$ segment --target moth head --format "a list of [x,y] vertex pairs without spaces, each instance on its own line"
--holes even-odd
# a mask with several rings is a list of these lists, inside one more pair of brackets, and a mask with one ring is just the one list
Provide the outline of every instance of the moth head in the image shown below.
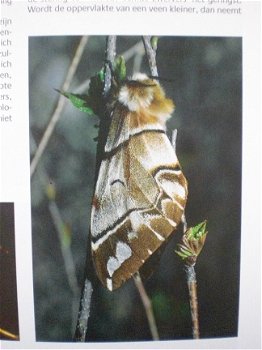
[[146,74],[141,73],[137,73],[132,76],[132,78],[124,82],[122,86],[120,87],[118,95],[118,102],[125,106],[131,112],[145,112],[158,118],[160,122],[164,123],[170,116],[174,109],[174,105],[171,99],[166,98],[164,90],[156,79],[149,78]]

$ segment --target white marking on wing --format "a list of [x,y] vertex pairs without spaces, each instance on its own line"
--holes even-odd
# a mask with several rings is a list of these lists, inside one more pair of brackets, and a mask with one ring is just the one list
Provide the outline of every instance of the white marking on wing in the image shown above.
[[157,232],[150,227],[152,231],[160,241],[164,241],[166,239],[162,236]]
[[116,252],[116,257],[120,263],[122,263],[130,257],[131,257],[132,253],[132,252],[131,248],[125,243],[120,241],[118,243],[117,241]]
[[107,270],[109,274],[110,277],[112,277],[115,271],[119,269],[124,261],[126,261],[130,256],[131,258],[132,253],[131,249],[126,243],[119,241],[116,246],[116,253],[115,257],[109,257],[108,261],[107,262]]
[[182,198],[185,198],[186,194],[185,187],[178,183],[179,182],[174,182],[164,179],[165,180],[161,181],[161,186],[167,194],[173,198],[176,195]]
[[121,263],[114,257],[109,257],[107,264],[107,270],[109,274],[109,275],[111,278],[113,274],[121,265]]
[[138,236],[137,232],[133,231],[129,231],[127,235],[128,236],[128,240],[130,241],[136,238],[138,238]]
[[94,251],[98,249],[101,244],[105,241],[121,227],[123,226],[128,219],[128,217],[126,217],[122,222],[114,227],[114,229],[108,231],[108,232],[95,242],[91,242],[92,249],[94,250]]
[[112,279],[108,279],[106,280],[107,282],[107,287],[111,292],[113,288],[112,283]]

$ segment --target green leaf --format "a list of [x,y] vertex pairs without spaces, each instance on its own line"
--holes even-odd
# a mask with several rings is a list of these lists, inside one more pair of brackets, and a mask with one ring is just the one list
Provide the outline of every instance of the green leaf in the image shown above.
[[175,250],[175,251],[183,260],[188,258],[189,257],[194,256],[194,253],[186,249],[185,248],[185,247],[180,244],[178,244],[178,248],[181,250]]
[[199,239],[206,234],[206,226],[207,222],[206,220],[202,222],[193,227],[191,227],[188,231],[188,237],[187,235],[188,240],[193,239]]
[[198,224],[193,227],[190,227],[183,235],[182,240],[183,244],[179,244],[177,245],[178,249],[174,251],[176,252],[176,254],[186,261],[186,264],[189,265],[193,266],[196,262],[197,258],[201,251],[205,243],[205,240],[207,235],[206,226],[207,222],[206,220]]
[[101,69],[100,71],[90,78],[90,83],[89,87],[88,94],[89,97],[96,96],[100,95],[103,90],[105,77],[105,73],[104,69]]
[[115,76],[118,82],[119,81],[124,81],[122,80],[126,79],[126,66],[125,61],[123,56],[118,56],[115,61],[114,64],[114,70]]
[[90,82],[89,87],[87,94],[83,95],[60,91],[56,89],[54,89],[70,100],[74,107],[75,107],[82,112],[86,113],[90,115],[97,114],[98,116],[101,109],[101,100],[103,92],[104,83],[105,77],[105,71],[103,67],[100,71],[90,78]]
[[158,37],[156,36],[152,36],[151,39],[150,38],[152,48],[156,51],[157,49],[158,41]]
[[93,109],[88,105],[88,101],[89,97],[86,95],[82,95],[76,94],[60,91],[56,89],[56,91],[57,91],[70,100],[70,101],[73,105],[75,107],[82,112],[89,113],[87,114],[93,115],[94,113]]
[[101,104],[103,93],[105,76],[105,72],[103,68],[100,71],[90,78],[90,83],[88,93],[88,98],[89,104],[92,108],[95,114],[99,115],[101,110]]
[[183,259],[183,260],[187,258],[187,256],[181,252],[176,250],[175,249],[175,253]]
[[98,77],[103,84],[105,80],[105,70],[103,67],[97,74]]

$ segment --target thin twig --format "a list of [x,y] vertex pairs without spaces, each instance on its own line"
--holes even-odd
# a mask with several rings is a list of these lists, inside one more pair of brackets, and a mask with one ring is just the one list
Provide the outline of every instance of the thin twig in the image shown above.
[[56,203],[53,199],[50,199],[49,204],[49,210],[58,235],[61,249],[68,283],[72,292],[74,296],[78,296],[79,295],[79,291],[78,284],[76,277],[76,272],[73,258],[71,249],[67,242],[65,242],[65,224],[62,218],[59,210]]
[[[33,159],[32,160],[30,168],[31,178],[35,171],[40,159],[42,156],[47,146],[51,136],[58,121],[60,117],[65,104],[65,100],[64,96],[60,95],[56,107],[52,116],[49,122],[42,138],[37,149]],[[63,91],[67,91],[70,85],[74,75],[78,66],[88,39],[88,36],[83,36],[80,41],[72,61],[69,68],[64,82],[61,89]]]
[[176,147],[177,133],[177,129],[174,129],[172,132],[172,138],[171,140],[174,151],[176,154]]
[[156,61],[156,52],[153,48],[151,44],[151,36],[143,36],[143,40],[145,49],[147,56],[152,76],[158,76],[158,71]]
[[85,342],[86,338],[88,321],[90,314],[91,304],[91,300],[93,291],[93,287],[91,281],[89,281],[86,277],[84,284],[83,290],[82,291],[79,310],[76,329],[74,339],[77,342]]
[[181,218],[181,222],[183,226],[183,232],[184,234],[187,230],[187,226],[188,228],[187,223],[187,221],[185,213],[185,209],[184,212]]
[[189,293],[190,303],[191,312],[192,326],[193,338],[198,340],[200,336],[199,331],[198,303],[197,290],[197,284],[196,275],[195,271],[194,266],[190,266],[185,264],[185,268]]
[[147,294],[140,276],[139,272],[137,272],[134,276],[134,281],[137,288],[139,292],[146,314],[150,330],[153,340],[159,340],[159,336],[153,311],[151,301]]
[[106,54],[106,62],[105,66],[106,70],[105,78],[104,91],[104,96],[106,97],[109,91],[110,91],[112,78],[111,74],[111,70],[110,63],[112,67],[112,65],[114,61],[116,52],[116,36],[109,36],[107,37]]

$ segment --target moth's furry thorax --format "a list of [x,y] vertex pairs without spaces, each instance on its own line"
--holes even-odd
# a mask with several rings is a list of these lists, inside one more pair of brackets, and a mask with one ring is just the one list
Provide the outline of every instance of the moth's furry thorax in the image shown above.
[[117,99],[119,103],[126,107],[130,112],[140,113],[140,112],[149,114],[148,115],[156,117],[163,125],[170,116],[174,109],[174,104],[171,99],[166,98],[165,93],[163,89],[158,82],[158,81],[150,78],[145,74],[140,73],[136,73],[132,78],[124,83],[120,88]]

